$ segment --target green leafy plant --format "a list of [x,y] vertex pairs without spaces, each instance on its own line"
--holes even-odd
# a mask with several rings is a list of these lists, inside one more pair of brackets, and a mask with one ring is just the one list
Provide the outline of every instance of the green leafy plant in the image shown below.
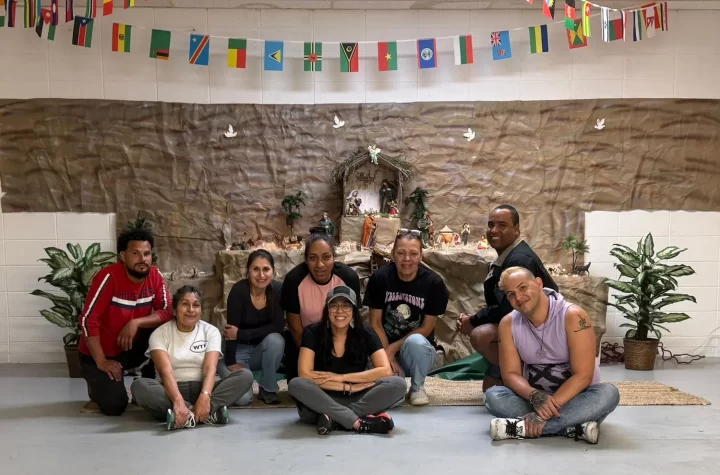
[[574,274],[577,263],[580,256],[586,253],[590,250],[589,246],[586,240],[580,241],[574,233],[570,233],[561,243],[563,250],[572,252],[572,271]]
[[117,255],[112,252],[101,252],[99,243],[92,243],[83,254],[82,248],[76,244],[68,243],[67,248],[70,256],[64,250],[54,247],[45,248],[48,258],[39,259],[48,265],[51,270],[49,274],[37,280],[43,280],[64,292],[66,296],[58,295],[40,290],[34,290],[31,295],[44,297],[52,301],[53,305],[51,309],[40,310],[40,314],[50,322],[62,328],[66,328],[71,331],[63,337],[63,341],[66,346],[74,346],[78,343],[80,334],[79,317],[89,290],[92,280],[99,270],[116,261]]
[[[128,222],[127,228],[131,230],[134,229],[144,229],[149,231],[154,234],[155,232],[155,224],[149,217],[138,214],[138,217],[134,220]],[[157,265],[158,257],[154,248],[152,250],[152,265]]]
[[655,253],[652,234],[648,234],[645,238],[640,240],[636,251],[626,246],[615,244],[609,253],[621,262],[615,265],[624,280],[605,279],[604,284],[623,293],[615,296],[616,303],[607,303],[622,312],[623,316],[633,322],[619,325],[629,329],[625,335],[627,339],[647,340],[650,333],[661,339],[660,330],[670,332],[662,324],[680,322],[690,318],[686,313],[668,313],[661,311],[665,306],[684,301],[696,302],[695,297],[686,294],[674,293],[678,284],[677,277],[695,274],[695,270],[686,265],[668,265],[663,262],[676,257],[686,250],[671,246]]
[[300,212],[300,205],[305,206],[306,204],[302,195],[302,191],[299,191],[294,194],[287,195],[282,199],[281,205],[286,214],[286,224],[290,229],[290,236],[292,237],[295,222],[304,216]]
[[417,188],[405,199],[405,204],[414,203],[414,209],[411,215],[411,219],[414,226],[417,226],[418,221],[424,218],[425,212],[429,210],[425,205],[425,200],[429,192],[419,187],[415,187]]

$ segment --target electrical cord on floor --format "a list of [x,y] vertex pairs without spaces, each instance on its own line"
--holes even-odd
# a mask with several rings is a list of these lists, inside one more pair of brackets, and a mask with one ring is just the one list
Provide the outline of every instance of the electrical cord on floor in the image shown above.
[[[663,343],[659,341],[659,346],[662,352],[662,357],[663,361],[668,361],[672,359],[678,364],[686,364],[688,365],[694,362],[705,358],[705,355],[691,354],[683,354],[685,353],[674,354],[669,350],[665,349]],[[686,361],[682,361],[678,358],[691,358]]]

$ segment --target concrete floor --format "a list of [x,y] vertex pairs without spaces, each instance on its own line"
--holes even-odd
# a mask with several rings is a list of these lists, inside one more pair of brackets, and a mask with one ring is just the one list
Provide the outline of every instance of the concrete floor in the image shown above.
[[119,418],[78,413],[87,396],[84,381],[67,379],[62,365],[0,365],[0,474],[9,475],[57,473],[62,474],[216,474],[333,473],[342,475],[484,473],[507,474],[548,474],[565,473],[617,475],[624,474],[720,474],[720,360],[706,360],[686,366],[660,362],[654,372],[630,372],[618,365],[602,368],[603,380],[656,380],[708,399],[716,405],[677,407],[619,407],[602,426],[600,443],[596,446],[561,438],[491,443],[488,433],[490,417],[483,407],[441,407],[409,408],[393,411],[396,428],[391,436],[358,435],[339,432],[320,438],[313,427],[299,423],[294,409],[233,410],[229,426],[200,426],[194,429],[168,433],[142,413],[129,413]]

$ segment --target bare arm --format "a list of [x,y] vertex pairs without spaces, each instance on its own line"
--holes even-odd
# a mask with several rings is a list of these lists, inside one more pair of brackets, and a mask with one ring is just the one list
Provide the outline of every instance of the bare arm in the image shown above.
[[341,382],[356,383],[367,383],[374,382],[381,378],[393,376],[393,374],[387,354],[384,350],[377,350],[371,356],[371,358],[374,368],[361,372],[341,375]]
[[375,331],[379,338],[384,348],[388,348],[389,344],[389,341],[383,327],[382,321],[383,311],[382,309],[369,308],[369,319],[371,328]]
[[514,344],[511,327],[512,323],[512,318],[508,315],[502,319],[499,325],[499,342],[500,364],[501,371],[504,384],[518,395],[526,400],[530,401],[531,395],[535,390],[522,375],[522,364],[520,356]]
[[314,366],[315,352],[309,348],[301,347],[300,352],[298,368],[298,376],[315,381],[322,389],[334,391],[349,391],[353,392],[365,389],[372,386],[375,380],[383,376],[379,376],[374,379],[370,380],[367,374],[374,372],[378,374],[377,368],[359,373],[354,373],[357,375],[365,375],[366,382],[353,382],[354,386],[350,386],[348,381],[344,381],[343,377],[348,375],[338,375],[333,373],[319,372],[314,371]]
[[162,382],[169,399],[174,403],[184,403],[184,399],[180,392],[176,381],[174,377],[173,371],[168,353],[163,350],[152,350],[151,355],[152,360],[160,374]]
[[568,342],[572,375],[568,380],[563,383],[554,395],[554,399],[561,407],[584,390],[592,383],[595,369],[595,336],[590,319],[586,312],[575,304],[567,310],[565,324]]
[[203,378],[203,382],[201,391],[201,395],[205,391],[211,395],[215,385],[215,379],[220,353],[216,351],[210,351],[205,353],[202,370]]
[[408,337],[414,334],[420,334],[426,338],[434,331],[438,316],[425,315],[422,325],[417,329],[409,333],[402,338],[388,346],[387,349],[389,351],[393,354],[397,354]]
[[301,345],[303,330],[301,318],[299,314],[293,313],[286,313],[288,325],[294,341],[298,349]]

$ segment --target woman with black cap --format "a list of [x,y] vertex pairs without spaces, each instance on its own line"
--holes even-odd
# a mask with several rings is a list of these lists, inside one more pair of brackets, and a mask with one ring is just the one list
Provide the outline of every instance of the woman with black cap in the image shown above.
[[[318,433],[324,435],[338,427],[363,433],[388,433],[395,427],[392,418],[383,412],[404,398],[407,387],[404,379],[393,375],[389,360],[377,335],[372,329],[364,327],[358,311],[356,293],[347,286],[337,286],[328,293],[321,321],[304,328],[298,366],[299,376],[289,383],[289,392],[295,398],[301,420],[317,425]],[[368,358],[373,364],[368,370]]]

